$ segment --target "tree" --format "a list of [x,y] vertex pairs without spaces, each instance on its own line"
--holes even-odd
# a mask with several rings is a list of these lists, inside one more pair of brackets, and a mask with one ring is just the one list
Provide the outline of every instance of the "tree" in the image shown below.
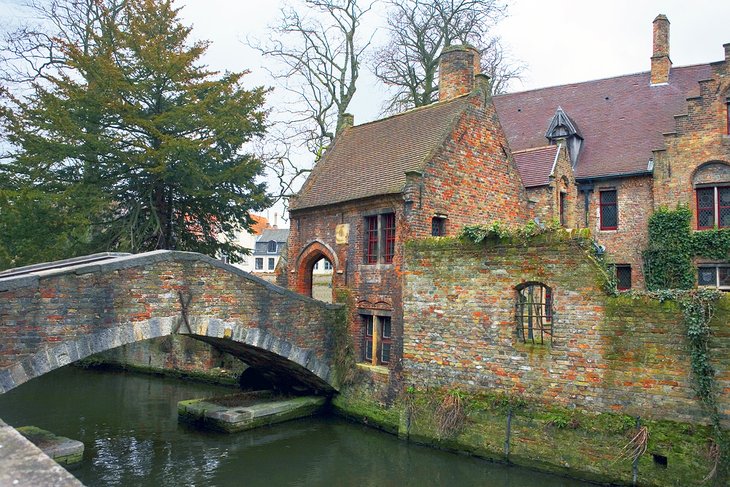
[[0,178],[13,181],[18,194],[32,190],[35,196],[47,195],[43,207],[76,213],[65,220],[79,222],[79,210],[89,223],[78,248],[140,252],[159,248],[196,251],[212,255],[224,251],[234,263],[245,250],[223,238],[252,225],[249,210],[261,210],[270,204],[263,183],[256,181],[263,173],[263,162],[242,149],[253,139],[265,133],[264,89],[245,90],[240,83],[245,72],[219,75],[198,65],[209,44],[205,42],[187,43],[191,29],[182,25],[170,0],[54,0],[55,5],[64,5],[66,10],[50,9],[54,25],[62,25],[72,36],[26,35],[26,39],[52,38],[54,56],[43,63],[30,51],[17,59],[32,61],[25,94],[4,89],[0,120],[13,149],[0,169]]
[[282,8],[280,23],[270,29],[270,41],[262,43],[250,40],[249,45],[267,57],[276,61],[281,70],[274,69],[269,72],[291,95],[290,103],[277,129],[272,130],[267,140],[266,149],[262,156],[279,182],[282,197],[290,195],[298,177],[309,172],[308,168],[292,162],[292,154],[301,145],[317,160],[333,140],[339,128],[343,126],[344,117],[356,92],[361,65],[360,58],[370,42],[360,40],[360,24],[363,17],[370,9],[371,5],[362,8],[356,0],[305,0],[294,6]]
[[395,88],[394,94],[384,105],[385,112],[397,112],[409,108],[427,105],[438,99],[438,64],[441,51],[455,42],[474,45],[482,52],[482,71],[493,77],[492,89],[495,94],[505,89],[509,80],[519,77],[523,67],[509,60],[497,37],[489,35],[491,29],[505,14],[507,7],[498,0],[391,0],[387,24],[389,35],[388,42],[375,53],[373,63],[375,75],[387,85]]

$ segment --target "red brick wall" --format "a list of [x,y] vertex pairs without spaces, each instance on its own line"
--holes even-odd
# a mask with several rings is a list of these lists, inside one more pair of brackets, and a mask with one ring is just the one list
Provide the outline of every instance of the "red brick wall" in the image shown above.
[[[632,271],[632,286],[640,289],[644,287],[643,263],[642,253],[646,248],[648,240],[648,220],[653,210],[653,186],[651,176],[605,180],[594,183],[594,188],[590,196],[588,216],[589,224],[593,236],[598,242],[606,247],[610,260],[617,264],[630,264]],[[600,208],[599,203],[600,191],[604,189],[613,189],[617,190],[618,210],[618,228],[614,230],[600,230]],[[578,199],[578,213],[577,218],[580,228],[584,226],[585,211],[584,194],[580,193]]]
[[409,238],[421,238],[431,235],[431,220],[436,213],[447,217],[446,228],[447,235],[456,235],[465,224],[488,223],[497,220],[513,225],[523,224],[531,215],[527,208],[527,197],[515,164],[508,152],[508,144],[491,100],[477,91],[472,95],[469,107],[458,121],[446,142],[426,166],[422,180],[412,177],[413,186],[422,185],[422,196],[415,197],[415,201],[408,217]]
[[[730,165],[730,138],[727,134],[727,99],[730,94],[730,60],[713,64],[713,78],[699,82],[699,96],[688,99],[687,113],[677,115],[675,132],[664,134],[665,150],[655,152],[655,205],[673,208],[678,204],[687,204],[696,213],[693,179],[698,168],[708,162],[719,161]],[[722,175],[717,182],[730,182],[726,177]]]

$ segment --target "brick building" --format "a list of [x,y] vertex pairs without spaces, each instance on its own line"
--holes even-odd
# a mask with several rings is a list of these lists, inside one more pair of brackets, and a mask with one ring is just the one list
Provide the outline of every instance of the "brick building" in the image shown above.
[[[654,21],[654,43],[650,71],[613,78],[490,97],[487,77],[479,73],[479,52],[468,46],[453,46],[443,52],[440,63],[439,102],[360,126],[346,124],[290,205],[291,226],[287,277],[288,286],[311,296],[313,265],[324,257],[333,265],[333,290],[349,289],[356,304],[351,328],[362,360],[374,366],[398,363],[403,349],[403,243],[410,239],[457,234],[464,224],[502,222],[519,226],[533,218],[544,222],[556,219],[566,228],[588,227],[617,264],[620,288],[643,287],[641,252],[646,248],[648,218],[659,205],[687,204],[694,212],[696,229],[730,226],[730,44],[725,44],[725,60],[715,63],[674,68],[669,57],[669,21],[661,14]],[[714,269],[715,283],[730,286],[728,262],[705,263],[704,269]]]

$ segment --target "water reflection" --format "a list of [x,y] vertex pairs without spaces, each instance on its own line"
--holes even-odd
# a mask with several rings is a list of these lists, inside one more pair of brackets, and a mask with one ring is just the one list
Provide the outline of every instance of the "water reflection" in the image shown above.
[[233,435],[202,432],[177,422],[176,403],[180,400],[231,392],[226,388],[117,373],[104,373],[67,367],[32,381],[0,397],[0,417],[13,426],[31,424],[84,442],[86,446],[84,463],[72,471],[86,486],[306,486],[332,485],[383,486],[421,486],[440,485],[514,487],[571,487],[587,484],[410,445],[388,435],[334,418],[320,418],[298,421]]

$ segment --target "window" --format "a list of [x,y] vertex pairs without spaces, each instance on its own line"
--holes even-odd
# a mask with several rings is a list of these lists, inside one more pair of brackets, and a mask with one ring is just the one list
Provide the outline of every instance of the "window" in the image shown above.
[[703,264],[698,267],[698,285],[701,286],[713,287],[730,292],[730,264]]
[[387,264],[392,263],[395,249],[395,213],[390,213],[388,214],[382,215],[384,231],[384,243],[383,262]]
[[704,229],[711,229],[716,226],[719,228],[730,228],[730,186],[713,186],[711,187],[702,187],[696,189],[697,214],[697,228],[701,230]]
[[432,223],[431,236],[445,236],[446,232],[446,217],[432,217]]
[[553,296],[551,288],[539,283],[527,283],[517,288],[516,316],[518,337],[525,343],[529,341],[539,344],[544,343],[545,335],[549,336],[552,342],[553,330],[552,326],[553,318]]
[[332,263],[327,260],[325,260],[324,263],[324,270],[332,270]]
[[616,230],[618,226],[617,190],[605,190],[603,191],[599,191],[600,221],[600,230]]
[[380,262],[387,264],[393,263],[395,247],[396,222],[394,213],[386,213],[386,214],[367,216],[364,223],[365,227],[364,258],[364,264],[376,264]]
[[629,265],[622,264],[615,266],[616,274],[617,290],[627,290],[631,289],[632,285],[631,266]]
[[277,251],[277,242],[273,240],[271,241],[269,241],[267,245],[267,253],[276,253]]
[[561,192],[559,196],[559,213],[560,223],[562,227],[567,227],[567,193]]
[[269,258],[268,261],[268,270],[272,270],[272,272],[275,268],[275,259],[273,258]]
[[255,258],[255,270],[263,270],[263,258]]
[[366,217],[365,222],[366,233],[365,252],[365,264],[376,264],[378,261],[378,215]]
[[[363,361],[375,365],[381,365],[390,363],[392,337],[391,317],[386,316],[382,316],[362,315],[363,323]],[[373,350],[376,351],[374,356]]]
[[316,270],[314,271],[318,270],[318,266],[319,262],[316,262],[313,267],[313,270]]

